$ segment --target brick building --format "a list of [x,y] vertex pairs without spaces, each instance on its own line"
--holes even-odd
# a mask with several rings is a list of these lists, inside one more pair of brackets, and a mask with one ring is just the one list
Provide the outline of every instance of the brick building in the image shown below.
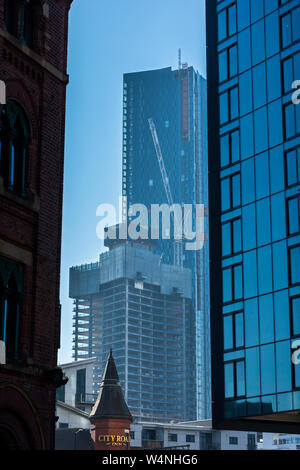
[[0,365],[0,448],[45,449],[54,448],[55,410],[55,398],[56,388],[63,383],[61,370],[57,368],[57,351],[59,347],[60,323],[60,311],[59,294],[64,144],[65,120],[65,96],[68,77],[66,73],[67,52],[68,14],[72,0],[0,0],[0,79],[6,83],[7,104],[1,109],[0,132],[0,338],[6,344],[6,365]]

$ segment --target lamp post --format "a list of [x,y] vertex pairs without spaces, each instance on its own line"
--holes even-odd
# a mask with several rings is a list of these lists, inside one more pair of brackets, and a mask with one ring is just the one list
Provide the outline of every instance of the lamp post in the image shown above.
[[130,431],[129,429],[125,429],[124,431],[126,438],[126,450],[130,449],[129,448]]
[[77,450],[77,435],[79,432],[83,432],[83,429],[82,428],[78,429],[76,432],[75,430],[74,439],[74,450]]

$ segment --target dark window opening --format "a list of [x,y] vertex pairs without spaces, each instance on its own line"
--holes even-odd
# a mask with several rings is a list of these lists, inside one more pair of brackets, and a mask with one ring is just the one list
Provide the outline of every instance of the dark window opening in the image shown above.
[[22,266],[9,260],[1,259],[0,260],[0,340],[4,342],[6,347],[6,360],[8,361],[13,360],[18,358],[19,331],[22,285]]
[[32,2],[29,1],[28,0],[24,6],[23,15],[23,41],[28,47],[32,48],[33,46],[34,23],[35,19],[34,11],[33,7]]
[[22,197],[26,197],[26,168],[27,150],[29,139],[29,128],[27,119],[24,112],[16,102],[12,101],[8,101],[5,112],[2,112],[0,126],[0,174],[4,181],[5,186],[10,190],[15,192]]
[[19,8],[19,2],[16,0],[6,0],[5,5],[5,24],[8,32],[16,37],[18,33]]
[[86,390],[86,369],[82,369],[77,371],[76,376],[76,400],[77,404],[85,402],[86,396],[85,398]]
[[36,24],[37,16],[39,13],[39,2],[32,0],[6,0],[5,7],[5,22],[8,32],[17,38],[29,47],[33,49],[34,43],[34,33],[36,28]]

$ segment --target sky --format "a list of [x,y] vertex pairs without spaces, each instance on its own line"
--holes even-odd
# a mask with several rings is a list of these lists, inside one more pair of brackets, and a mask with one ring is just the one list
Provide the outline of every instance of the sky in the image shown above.
[[182,49],[182,62],[188,62],[205,77],[205,19],[204,0],[76,0],[72,3],[69,19],[69,38],[68,71],[70,78],[67,93],[64,192],[60,300],[62,305],[61,346],[59,353],[59,364],[72,361],[72,300],[68,298],[69,267],[96,261],[103,250],[103,242],[97,238],[96,231],[97,222],[96,209],[100,204],[107,203],[118,207],[118,199],[121,194],[122,144],[122,107],[123,73],[157,69],[171,66],[174,70],[178,65],[178,48]]

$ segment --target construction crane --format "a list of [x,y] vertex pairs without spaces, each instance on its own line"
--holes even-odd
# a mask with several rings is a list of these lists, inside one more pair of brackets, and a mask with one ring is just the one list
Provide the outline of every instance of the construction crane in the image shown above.
[[[152,118],[148,118],[149,127],[151,132],[154,145],[159,166],[166,194],[169,207],[174,205],[172,194],[170,189],[169,180],[165,166],[160,145],[156,129],[156,127]],[[178,266],[183,266],[183,250],[182,239],[174,239],[174,264]],[[178,220],[177,215],[175,210],[174,213],[174,227],[181,227],[181,221]]]

